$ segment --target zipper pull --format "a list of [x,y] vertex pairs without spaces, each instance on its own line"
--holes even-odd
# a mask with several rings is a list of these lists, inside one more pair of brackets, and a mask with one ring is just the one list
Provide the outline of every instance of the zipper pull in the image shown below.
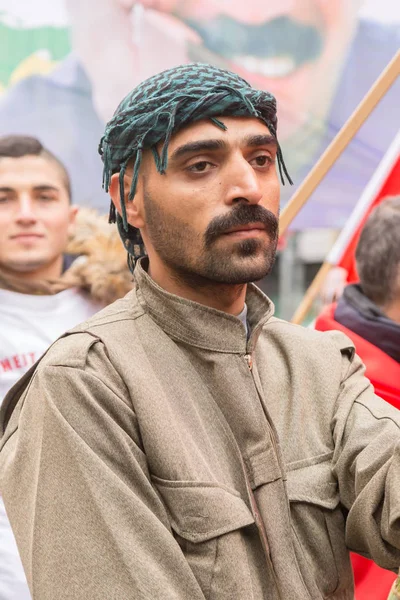
[[252,355],[250,354],[246,354],[244,357],[247,363],[250,370],[251,371],[253,367],[253,362]]

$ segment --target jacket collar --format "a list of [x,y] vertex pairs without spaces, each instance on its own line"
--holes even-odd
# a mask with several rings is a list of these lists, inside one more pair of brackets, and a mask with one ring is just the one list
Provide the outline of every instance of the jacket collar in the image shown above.
[[155,283],[145,270],[147,259],[141,259],[136,266],[134,274],[137,298],[144,311],[173,339],[196,347],[219,352],[246,354],[253,350],[263,325],[272,317],[274,310],[274,304],[253,284],[249,284],[247,288],[246,301],[248,312],[248,321],[251,333],[248,341],[245,328],[239,318],[226,313],[180,297],[167,292]]
[[373,303],[363,292],[362,287],[358,284],[351,284],[346,287],[343,294],[338,303],[335,312],[335,319],[340,323],[358,335],[379,348],[400,364],[400,325],[387,317],[382,313],[378,306]]

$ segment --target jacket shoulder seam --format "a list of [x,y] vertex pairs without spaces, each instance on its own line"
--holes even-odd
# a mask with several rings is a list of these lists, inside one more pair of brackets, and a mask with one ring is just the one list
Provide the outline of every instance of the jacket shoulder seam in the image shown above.
[[[47,369],[72,369],[77,370],[98,381],[103,385],[111,392],[116,396],[120,397],[110,385],[105,382],[103,378],[100,377],[96,374],[92,372],[86,372],[85,365],[81,366],[66,364],[48,364],[43,366],[43,372]],[[119,377],[120,379],[120,375],[115,371]]]
[[373,418],[380,421],[381,420],[387,420],[391,421],[400,431],[400,426],[398,422],[394,420],[391,416],[386,415],[382,416],[377,416],[372,410],[372,409],[363,402],[357,399],[355,401],[354,399],[354,404],[357,404],[361,406],[369,412]]

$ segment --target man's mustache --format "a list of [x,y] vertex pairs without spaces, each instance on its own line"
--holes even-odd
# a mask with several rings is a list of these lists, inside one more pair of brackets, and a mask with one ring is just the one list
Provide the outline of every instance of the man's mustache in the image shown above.
[[276,216],[270,211],[258,205],[239,204],[228,213],[228,214],[216,217],[211,221],[206,230],[205,235],[205,245],[207,249],[214,243],[217,238],[226,233],[233,228],[244,226],[254,223],[261,223],[272,241],[276,241],[279,234],[279,222]]
[[207,21],[184,19],[186,23],[200,35],[206,48],[215,53],[228,59],[232,59],[236,56],[253,56],[259,58],[272,58],[289,55],[295,59],[298,66],[317,59],[323,49],[323,38],[321,33],[315,26],[302,23],[286,16],[282,16],[256,25],[252,25],[238,21],[226,15],[219,15],[215,18]]

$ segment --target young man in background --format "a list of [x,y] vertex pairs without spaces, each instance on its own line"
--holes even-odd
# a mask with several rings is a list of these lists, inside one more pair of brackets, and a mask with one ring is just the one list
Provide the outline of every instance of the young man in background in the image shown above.
[[[89,317],[130,288],[128,273],[120,252],[115,252],[111,229],[105,236],[103,220],[93,215],[87,215],[77,227],[77,207],[71,203],[69,176],[61,162],[36,139],[25,136],[8,136],[0,139],[0,404],[7,392],[18,380],[41,356],[52,342],[66,330]],[[0,600],[23,600],[30,596],[11,530],[0,498]],[[68,247],[73,249],[74,255],[66,253]],[[120,280],[116,289],[112,278]],[[77,252],[87,254],[78,259]]]

